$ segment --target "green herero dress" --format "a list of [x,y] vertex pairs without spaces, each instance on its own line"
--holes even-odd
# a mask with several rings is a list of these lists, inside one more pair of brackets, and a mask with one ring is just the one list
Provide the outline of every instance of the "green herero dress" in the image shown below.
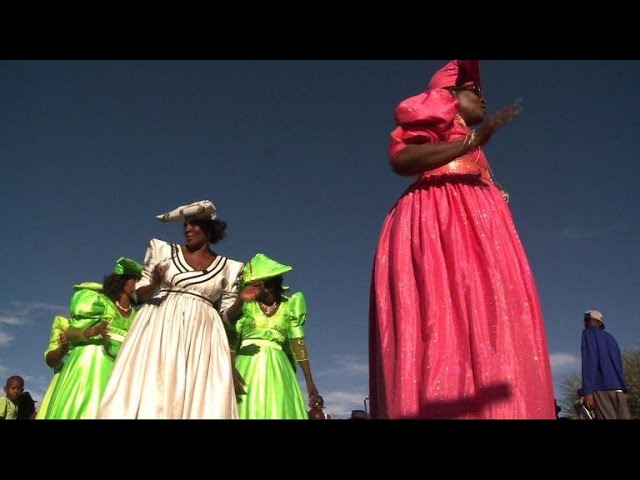
[[302,293],[298,292],[288,298],[283,296],[281,304],[275,314],[269,317],[265,315],[256,301],[244,303],[242,315],[236,325],[240,345],[237,351],[236,368],[245,381],[245,394],[238,398],[239,419],[308,419],[305,399],[297,379],[294,361],[307,360],[303,327],[307,314],[306,302]]
[[[44,353],[45,363],[47,355],[50,351],[57,350],[60,346],[60,341],[59,339],[60,333],[67,330],[69,326],[69,321],[66,317],[60,316],[55,316],[51,329],[50,337],[50,341],[48,346]],[[46,414],[51,397],[57,383],[59,377],[59,373],[64,363],[64,360],[59,366],[54,369],[54,374],[45,394],[40,404],[36,419],[42,419],[46,418]]]
[[113,368],[114,360],[123,340],[135,318],[136,311],[133,307],[129,317],[123,317],[110,298],[103,294],[89,289],[82,289],[72,296],[70,310],[71,315],[70,329],[76,328],[83,330],[104,321],[108,322],[109,340],[104,340],[100,335],[72,343],[73,347],[60,372],[44,418],[49,419],[95,419],[101,400]]

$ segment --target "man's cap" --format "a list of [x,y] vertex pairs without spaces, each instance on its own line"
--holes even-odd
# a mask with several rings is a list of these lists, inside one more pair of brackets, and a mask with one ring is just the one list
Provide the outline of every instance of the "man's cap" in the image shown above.
[[603,315],[600,311],[596,310],[587,310],[584,315],[584,320],[585,322],[589,320],[590,319],[594,319],[600,322],[602,326],[603,329],[604,327],[603,319]]

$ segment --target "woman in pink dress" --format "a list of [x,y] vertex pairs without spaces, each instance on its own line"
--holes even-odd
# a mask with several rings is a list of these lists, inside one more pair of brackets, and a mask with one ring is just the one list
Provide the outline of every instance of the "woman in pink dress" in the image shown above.
[[[486,118],[486,103],[480,92],[479,61],[452,61],[434,75],[425,93],[404,100],[396,109],[396,128],[391,135],[391,164],[396,173],[417,178],[386,216],[380,237],[373,267],[370,313],[370,397],[372,418],[555,419],[553,386],[541,308],[530,267],[507,204],[508,196],[493,183],[489,165],[481,149],[498,129],[520,112],[517,102]],[[470,126],[481,125],[474,132]]]

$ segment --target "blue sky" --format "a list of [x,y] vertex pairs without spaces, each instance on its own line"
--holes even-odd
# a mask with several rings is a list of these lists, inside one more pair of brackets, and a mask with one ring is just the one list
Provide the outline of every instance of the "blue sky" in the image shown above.
[[[362,407],[368,388],[368,295],[372,260],[382,220],[411,179],[395,176],[388,165],[388,143],[396,103],[425,89],[430,76],[448,60],[302,61],[0,61],[0,212],[5,221],[0,248],[4,279],[0,291],[0,378],[19,373],[38,400],[52,376],[42,360],[53,315],[67,313],[73,283],[101,280],[121,255],[142,259],[150,238],[182,242],[181,225],[159,223],[153,216],[194,200],[211,199],[228,225],[228,237],[215,248],[219,253],[244,262],[260,251],[295,268],[285,279],[292,289],[306,293],[309,310],[307,333],[312,370],[329,412],[339,416]],[[481,61],[484,91],[491,111],[519,97],[523,99],[523,114],[495,135],[486,152],[498,181],[510,192],[512,212],[530,260],[542,302],[556,386],[565,375],[578,371],[582,314],[589,307],[603,311],[607,328],[624,348],[639,345],[640,317],[635,302],[640,292],[639,225],[634,207],[640,194],[638,151],[640,124],[640,61]]]

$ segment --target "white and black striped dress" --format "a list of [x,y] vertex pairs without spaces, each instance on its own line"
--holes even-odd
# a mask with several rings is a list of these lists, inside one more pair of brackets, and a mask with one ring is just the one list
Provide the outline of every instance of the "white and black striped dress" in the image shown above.
[[221,317],[237,298],[237,286],[244,264],[218,255],[206,270],[194,270],[186,261],[179,245],[152,239],[145,255],[145,270],[135,289],[151,284],[151,273],[156,264],[163,263],[168,266],[165,282],[160,291],[141,308],[120,350],[97,418],[131,419],[135,418],[158,419],[232,419],[238,417],[233,383],[228,340]]

